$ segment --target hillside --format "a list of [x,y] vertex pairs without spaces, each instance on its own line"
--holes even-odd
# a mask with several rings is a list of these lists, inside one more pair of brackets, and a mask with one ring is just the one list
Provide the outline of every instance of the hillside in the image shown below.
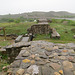
[[65,11],[53,12],[55,11],[45,12],[41,12],[37,11],[35,12],[24,13],[18,14],[12,14],[4,15],[0,15],[0,19],[3,18],[17,18],[21,17],[28,18],[45,18],[58,17],[68,18],[72,18],[75,17],[75,13],[70,13]]

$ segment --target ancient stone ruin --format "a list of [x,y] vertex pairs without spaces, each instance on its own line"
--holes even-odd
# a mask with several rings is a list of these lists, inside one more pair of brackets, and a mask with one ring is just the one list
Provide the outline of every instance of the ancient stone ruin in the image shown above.
[[40,19],[36,22],[38,22],[38,24],[32,25],[28,30],[27,29],[28,33],[37,34],[50,34],[51,36],[51,38],[58,38],[59,40],[60,36],[59,34],[53,27],[52,29],[48,23],[49,21],[46,19]]
[[30,29],[29,27],[28,31],[27,29],[28,33],[37,34],[47,34],[51,33],[52,30],[51,29],[50,25],[49,25],[47,20],[45,19],[39,19],[38,22],[38,24],[32,25]]
[[[7,68],[7,70],[6,75],[75,75],[75,45],[74,43],[62,44],[57,44],[45,41],[33,41],[29,42],[22,42],[11,45],[6,47],[6,50],[8,54],[9,60],[8,58],[9,62],[12,62],[9,66],[3,67],[3,70]],[[2,71],[2,74],[0,75],[5,75]]]

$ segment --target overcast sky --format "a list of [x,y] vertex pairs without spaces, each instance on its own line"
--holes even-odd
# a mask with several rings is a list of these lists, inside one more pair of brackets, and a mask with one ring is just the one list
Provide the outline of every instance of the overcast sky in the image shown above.
[[27,12],[38,11],[46,11],[44,12],[51,11],[68,11],[74,13],[75,13],[75,0],[0,0],[0,15],[9,14],[9,13],[14,14]]

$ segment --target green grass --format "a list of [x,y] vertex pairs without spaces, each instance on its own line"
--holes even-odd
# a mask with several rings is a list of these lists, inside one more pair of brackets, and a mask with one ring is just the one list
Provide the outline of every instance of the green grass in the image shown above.
[[[73,28],[75,28],[75,21],[68,20],[64,20],[58,19],[60,20],[56,19],[54,20],[53,18],[53,23],[48,24],[53,28],[55,28],[60,35],[62,37],[59,39],[50,39],[50,35],[44,35],[46,34],[42,35],[36,35],[36,39],[35,37],[34,40],[46,40],[51,42],[60,43],[64,43],[75,42],[75,39],[73,39],[73,35],[75,35],[75,33],[74,33],[70,30]],[[35,22],[26,22],[24,23],[18,23],[20,24],[16,23],[0,23],[0,27],[6,27],[6,34],[18,34],[16,35],[26,34],[27,33],[27,29],[31,27],[31,25],[36,24]],[[3,46],[11,44],[11,42],[10,41],[12,40],[10,40],[2,41],[4,40],[0,41],[0,45]],[[64,21],[68,21],[68,24],[66,25],[65,26],[62,22]],[[0,34],[3,34],[3,31],[0,31]],[[66,32],[68,33],[65,33]],[[1,39],[1,38],[0,37],[0,39]]]
[[[2,60],[0,60],[0,72],[1,72],[3,67],[8,65],[7,60],[6,62],[7,58],[7,55],[0,52],[0,56],[2,56]],[[5,71],[7,70],[6,68]]]
[[[70,30],[73,28],[75,28],[75,22],[75,21],[73,21],[69,22],[67,25],[63,25],[62,22],[62,20],[54,20],[53,22],[55,23],[51,23],[49,24],[51,28],[55,28],[58,33],[60,34],[61,38],[59,39],[50,39],[50,35],[48,34],[49,35],[42,34],[44,35],[39,35],[39,34],[35,36],[37,37],[33,39],[35,40],[45,40],[50,42],[59,43],[71,43],[71,42],[75,43],[75,39],[73,37],[75,34],[75,33],[74,33]],[[74,24],[72,26],[71,23],[73,22]],[[67,32],[67,33],[66,34],[66,32]]]
[[[0,27],[6,27],[6,34],[17,34],[18,35],[27,33],[27,29],[31,27],[31,25],[36,24],[33,22],[28,22],[24,23],[18,23],[20,24],[12,23],[0,23]],[[3,31],[1,31],[0,34],[3,34]]]

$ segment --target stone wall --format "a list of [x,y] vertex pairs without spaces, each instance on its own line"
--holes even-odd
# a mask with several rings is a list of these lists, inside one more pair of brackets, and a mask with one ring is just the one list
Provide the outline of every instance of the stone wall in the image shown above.
[[11,45],[6,47],[6,52],[8,57],[8,61],[7,59],[8,63],[9,63],[13,62],[16,57],[16,55],[17,57],[20,52],[22,47],[29,47],[30,45],[30,43],[26,42],[18,42],[20,43],[15,43]]
[[52,31],[50,27],[50,25],[46,24],[42,24],[44,23],[40,24],[32,25],[30,29],[29,27],[28,31],[27,29],[28,33],[37,34],[48,34]]

